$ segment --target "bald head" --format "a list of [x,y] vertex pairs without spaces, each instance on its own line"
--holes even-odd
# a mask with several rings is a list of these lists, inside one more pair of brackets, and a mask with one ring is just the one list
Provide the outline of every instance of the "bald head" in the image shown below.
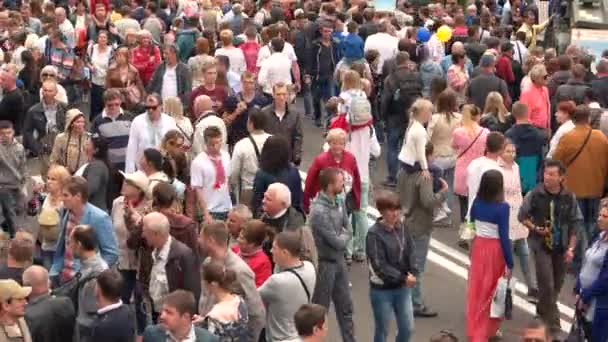
[[143,221],[144,229],[150,230],[165,236],[169,235],[170,228],[170,224],[166,216],[161,213],[157,212],[152,212],[143,217]]
[[452,43],[451,52],[453,54],[465,54],[465,48],[463,43],[459,41]]
[[209,111],[212,110],[213,106],[213,101],[209,96],[205,95],[201,95],[195,98],[194,105],[195,113],[199,114],[199,115],[205,112],[205,111]]
[[63,23],[64,20],[65,22],[66,16],[66,12],[64,8],[62,7],[57,7],[55,10],[55,17],[57,22],[59,23]]
[[32,265],[25,270],[22,276],[24,286],[28,286],[32,287],[30,298],[34,298],[48,293],[50,286],[48,271],[44,267],[37,265]]

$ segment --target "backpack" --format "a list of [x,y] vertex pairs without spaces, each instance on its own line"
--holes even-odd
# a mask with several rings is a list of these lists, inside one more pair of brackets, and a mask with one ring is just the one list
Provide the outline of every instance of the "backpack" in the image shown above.
[[83,277],[81,272],[78,272],[71,280],[56,288],[52,290],[51,295],[61,297],[65,297],[69,298],[72,302],[76,311],[78,311],[79,298],[78,297],[80,289],[86,285],[89,281],[95,279],[98,275],[98,273],[93,273],[85,277]]
[[195,44],[198,37],[198,32],[194,30],[189,30],[187,31],[181,31],[177,33],[176,44],[178,48],[179,54],[179,58],[182,62],[186,63],[191,56],[194,49]]
[[402,115],[407,112],[416,99],[422,96],[422,86],[417,74],[413,73],[409,73],[402,79],[397,79],[398,85],[396,89],[391,96],[389,108],[389,114],[394,115]]

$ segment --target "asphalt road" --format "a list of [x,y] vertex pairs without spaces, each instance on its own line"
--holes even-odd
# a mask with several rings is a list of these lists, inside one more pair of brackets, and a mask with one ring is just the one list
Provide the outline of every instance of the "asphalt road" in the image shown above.
[[[423,294],[426,304],[438,312],[439,316],[435,318],[421,318],[415,320],[415,330],[411,340],[417,342],[429,341],[430,337],[442,330],[450,330],[462,341],[466,341],[466,319],[465,315],[466,285],[468,258],[465,251],[457,246],[457,207],[455,207],[452,227],[439,227],[434,230],[427,268],[423,276]],[[367,264],[353,264],[350,271],[352,286],[352,297],[354,305],[354,321],[357,341],[373,341],[374,322],[370,304]],[[502,323],[503,341],[518,341],[518,336],[529,321],[533,319],[535,314],[535,305],[526,301],[527,290],[520,272],[518,261],[516,261],[515,278],[520,279],[515,288],[513,320]],[[311,118],[304,118],[304,153],[301,170],[306,172],[313,159],[321,150],[323,138],[321,129],[315,127]],[[575,282],[570,275],[565,284],[560,297],[560,309],[562,313],[562,330],[569,330],[575,302],[570,294]],[[372,175],[373,186],[378,189],[385,177],[386,171],[384,155],[377,162]],[[333,310],[330,319],[330,334],[328,341],[341,341]],[[395,340],[395,324],[391,325],[389,341]],[[302,113],[302,107],[299,103],[295,106]]]

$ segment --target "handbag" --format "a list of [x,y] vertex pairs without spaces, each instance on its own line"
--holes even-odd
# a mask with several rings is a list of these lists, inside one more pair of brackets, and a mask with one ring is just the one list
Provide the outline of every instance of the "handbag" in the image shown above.
[[491,303],[490,318],[502,318],[506,317],[507,299],[507,293],[510,286],[510,280],[504,277],[500,277],[498,281],[496,287]]
[[460,240],[466,241],[470,241],[473,240],[476,234],[474,222],[468,221],[464,221],[466,222],[461,223],[459,227],[459,236]]
[[[565,341],[568,342],[583,342],[587,341],[584,326],[584,320],[582,312],[577,308],[575,311],[575,319],[572,325],[569,333]],[[576,305],[578,308],[578,301]]]
[[126,90],[126,94],[128,102],[133,105],[138,104],[141,102],[142,98],[142,94],[136,84],[134,84],[129,80],[127,83]]

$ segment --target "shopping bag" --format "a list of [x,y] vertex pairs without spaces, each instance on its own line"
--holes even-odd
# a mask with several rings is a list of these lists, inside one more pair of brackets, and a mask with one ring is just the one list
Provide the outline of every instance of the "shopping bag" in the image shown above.
[[506,277],[501,277],[498,281],[494,295],[492,299],[490,317],[493,318],[501,318],[505,317],[507,297],[507,291],[509,287],[509,279],[505,278]]
[[467,221],[462,223],[461,224],[459,228],[459,236],[460,240],[469,241],[473,240],[475,236],[475,227],[474,222],[471,222]]
[[[566,342],[586,342],[584,327],[583,329],[583,317],[581,311],[577,308],[575,312],[575,319],[571,327],[570,331],[566,340]],[[578,303],[576,305],[578,308]]]
[[509,280],[507,289],[506,293],[505,304],[505,314],[504,316],[506,320],[510,320],[512,319],[513,309],[513,302],[511,285]]

